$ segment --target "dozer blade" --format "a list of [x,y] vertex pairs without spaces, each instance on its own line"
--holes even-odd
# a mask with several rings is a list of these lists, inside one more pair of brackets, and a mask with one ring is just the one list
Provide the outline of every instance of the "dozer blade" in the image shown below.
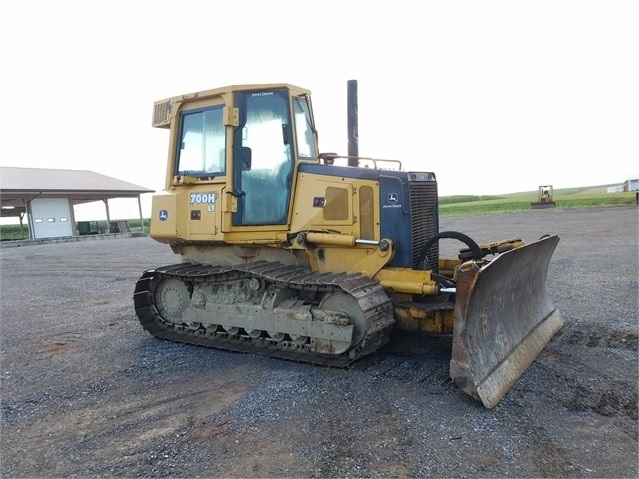
[[450,374],[454,382],[468,394],[479,400],[489,409],[497,405],[564,323],[562,316],[553,305],[546,285],[549,263],[559,240],[558,236],[552,235],[502,254],[481,268],[473,262],[464,263],[458,272],[453,331],[453,341]]
[[555,208],[556,206],[555,202],[540,202],[536,203],[531,203],[531,208],[534,209],[538,209]]

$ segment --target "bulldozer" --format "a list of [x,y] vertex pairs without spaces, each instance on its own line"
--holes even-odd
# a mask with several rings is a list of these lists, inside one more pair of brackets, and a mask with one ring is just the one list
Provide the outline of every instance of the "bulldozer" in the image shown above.
[[542,185],[538,187],[537,201],[531,203],[531,209],[536,209],[555,208],[556,204],[554,201],[553,185]]
[[[180,261],[143,272],[134,287],[133,302],[141,326],[154,337],[190,344],[341,368],[382,349],[395,329],[414,335],[444,334],[453,337],[449,373],[455,385],[490,409],[496,406],[563,325],[563,317],[553,304],[546,284],[550,260],[560,238],[546,234],[526,245],[519,237],[479,244],[461,231],[440,231],[436,172],[404,170],[400,161],[359,156],[357,80],[347,81],[348,155],[320,152],[310,90],[286,83],[234,85],[180,95],[154,102],[152,126],[169,130],[167,170],[164,190],[152,198],[151,238],[170,247]],[[456,258],[439,257],[440,240],[451,240],[461,243]]]

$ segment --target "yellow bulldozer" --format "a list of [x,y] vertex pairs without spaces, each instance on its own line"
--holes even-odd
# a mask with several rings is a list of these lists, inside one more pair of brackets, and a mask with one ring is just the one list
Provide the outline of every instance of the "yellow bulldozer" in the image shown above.
[[[152,126],[170,130],[165,190],[153,197],[150,237],[171,247],[181,260],[143,272],[136,284],[133,299],[139,322],[151,335],[168,340],[343,368],[387,344],[395,328],[420,334],[452,334],[451,378],[462,390],[490,408],[495,407],[563,324],[563,318],[552,302],[546,285],[549,263],[560,238],[548,234],[527,245],[517,238],[479,244],[461,232],[439,230],[437,175],[430,171],[403,171],[400,162],[358,156],[357,81],[347,82],[348,154],[320,153],[310,90],[284,83],[229,86],[172,97],[154,103]],[[449,238],[461,242],[458,257],[440,258],[438,241]]]
[[556,204],[554,201],[553,185],[542,185],[538,187],[537,201],[531,203],[531,208],[536,209],[555,208]]

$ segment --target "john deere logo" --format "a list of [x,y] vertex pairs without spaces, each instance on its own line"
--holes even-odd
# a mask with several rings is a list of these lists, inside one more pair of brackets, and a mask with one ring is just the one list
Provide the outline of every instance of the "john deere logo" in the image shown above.
[[158,216],[160,221],[167,221],[168,219],[168,211],[166,210],[160,210]]
[[383,207],[381,208],[401,208],[402,206],[399,202],[399,197],[398,193],[390,193],[388,194],[387,195],[387,202],[381,206]]

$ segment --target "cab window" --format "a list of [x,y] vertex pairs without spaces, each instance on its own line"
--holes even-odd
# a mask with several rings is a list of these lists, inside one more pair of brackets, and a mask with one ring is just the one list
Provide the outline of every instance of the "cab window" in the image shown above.
[[290,197],[293,165],[293,140],[289,109],[288,92],[284,90],[268,91],[248,92],[237,95],[240,108],[241,123],[237,130],[235,145],[243,149],[235,153],[235,185],[238,190],[238,210],[234,217],[234,225],[269,225],[286,224],[288,216],[288,205]]
[[225,130],[222,119],[223,106],[205,109],[188,111],[181,114],[179,131],[180,139],[177,152],[176,175],[182,176],[205,177],[225,175]]

